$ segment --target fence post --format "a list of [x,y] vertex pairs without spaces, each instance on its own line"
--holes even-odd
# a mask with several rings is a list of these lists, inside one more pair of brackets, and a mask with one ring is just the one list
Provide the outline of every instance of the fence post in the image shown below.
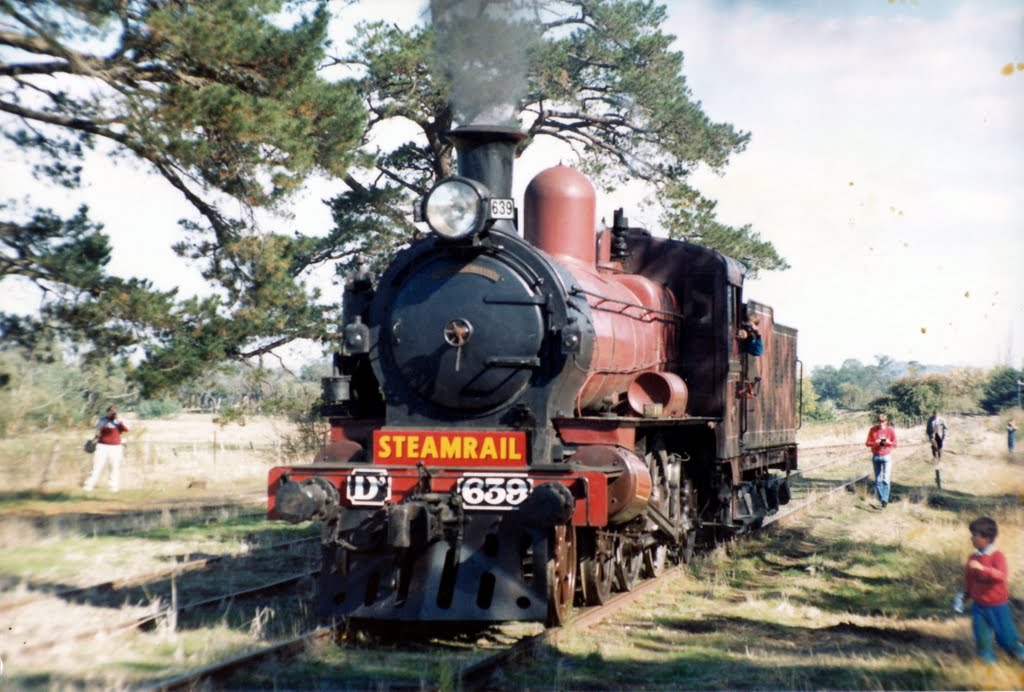
[[48,461],[43,471],[38,488],[42,492],[48,483],[52,469],[56,461],[58,455],[60,443],[59,439],[54,441]]

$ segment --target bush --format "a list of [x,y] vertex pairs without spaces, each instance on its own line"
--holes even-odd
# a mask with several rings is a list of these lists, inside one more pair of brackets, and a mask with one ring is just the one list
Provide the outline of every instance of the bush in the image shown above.
[[950,389],[948,378],[941,375],[934,374],[921,377],[904,377],[892,383],[884,402],[901,415],[910,417],[921,416],[929,414],[934,410],[945,410]]
[[804,378],[801,385],[801,397],[800,401],[802,418],[809,421],[833,421],[836,417],[836,407],[832,400],[821,400],[812,384],[810,378]]
[[167,417],[175,414],[180,411],[182,405],[175,399],[163,398],[161,399],[144,399],[139,401],[136,407],[136,412],[139,418],[146,419],[151,419]]
[[0,348],[0,378],[4,383],[0,388],[0,434],[7,436],[15,431],[28,432],[93,424],[110,403],[127,404],[134,396],[127,383],[126,367],[114,361],[84,363],[67,361],[56,347],[41,347],[34,352],[18,347]]
[[980,403],[983,409],[988,413],[993,414],[1007,408],[1018,406],[1018,381],[1024,380],[1024,373],[1008,366],[1001,366],[990,371],[983,387],[983,394]]

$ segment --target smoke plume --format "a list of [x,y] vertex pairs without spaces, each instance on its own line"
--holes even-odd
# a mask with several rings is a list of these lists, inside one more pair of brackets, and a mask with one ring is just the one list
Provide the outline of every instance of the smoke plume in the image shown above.
[[431,17],[436,33],[437,51],[435,69],[438,75],[450,84],[451,100],[456,121],[461,125],[483,124],[516,126],[520,103],[526,94],[528,59],[531,48],[541,39],[536,0],[431,0]]

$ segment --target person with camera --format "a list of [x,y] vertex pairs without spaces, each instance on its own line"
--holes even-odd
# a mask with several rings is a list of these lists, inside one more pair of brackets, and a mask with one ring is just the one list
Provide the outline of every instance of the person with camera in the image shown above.
[[128,432],[129,428],[118,415],[117,406],[110,405],[107,410],[106,415],[100,419],[97,425],[96,442],[91,471],[83,486],[84,491],[91,492],[95,486],[106,465],[110,463],[110,472],[108,486],[111,492],[118,492],[120,469],[123,453],[121,434]]
[[890,498],[892,463],[892,449],[898,445],[894,428],[889,425],[887,414],[878,414],[877,423],[869,431],[866,444],[871,449],[876,491],[882,508],[887,506]]
[[764,351],[764,343],[758,327],[759,325],[759,320],[756,314],[751,313],[742,323],[740,328],[737,333],[737,337],[741,344],[742,351],[753,356],[761,356]]

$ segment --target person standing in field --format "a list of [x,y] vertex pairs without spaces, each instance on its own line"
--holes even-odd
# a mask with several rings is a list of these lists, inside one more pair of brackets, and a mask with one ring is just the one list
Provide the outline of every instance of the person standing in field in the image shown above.
[[106,415],[100,419],[97,425],[97,443],[93,458],[91,471],[83,486],[84,491],[91,493],[108,462],[110,466],[108,485],[111,492],[119,492],[119,483],[120,467],[123,455],[122,434],[128,432],[129,428],[118,415],[117,407],[112,405],[107,408]]
[[926,433],[929,439],[933,458],[936,462],[941,461],[943,445],[947,430],[947,425],[943,418],[936,409],[928,420],[926,426]]
[[1007,431],[1008,451],[1013,452],[1015,448],[1015,435],[1017,428],[1015,421],[1012,419],[1007,422]]
[[968,560],[964,575],[964,589],[953,598],[953,610],[959,613],[964,612],[963,604],[966,599],[972,601],[972,626],[978,655],[987,663],[996,663],[996,658],[992,646],[993,635],[997,643],[1008,653],[1020,661],[1024,661],[1024,649],[1014,625],[1009,605],[1008,576],[1008,564],[1005,555],[995,548],[994,542],[998,532],[998,525],[991,517],[979,517],[970,523],[971,542],[975,550]]
[[877,423],[869,431],[866,444],[872,451],[872,458],[876,492],[883,509],[887,506],[890,498],[892,463],[892,450],[897,444],[895,429],[889,425],[887,414],[878,414]]

